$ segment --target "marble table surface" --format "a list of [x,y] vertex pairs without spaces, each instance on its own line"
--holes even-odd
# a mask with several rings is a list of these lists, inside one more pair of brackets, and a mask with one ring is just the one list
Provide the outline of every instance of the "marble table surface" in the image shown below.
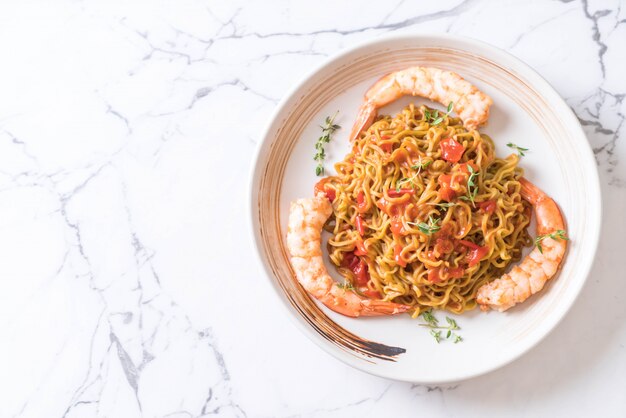
[[[626,416],[626,213],[626,7],[617,0],[525,1],[315,1],[142,1],[44,0],[0,3],[0,394],[0,417],[354,417],[487,417]],[[595,153],[602,184],[603,206],[602,236],[594,268],[577,304],[553,333],[526,355],[505,368],[475,379],[442,386],[414,385],[373,377],[342,364],[314,345],[286,318],[252,253],[246,208],[248,172],[260,133],[279,100],[307,71],[344,47],[388,33],[455,33],[487,41],[522,59],[544,76],[576,111]]]

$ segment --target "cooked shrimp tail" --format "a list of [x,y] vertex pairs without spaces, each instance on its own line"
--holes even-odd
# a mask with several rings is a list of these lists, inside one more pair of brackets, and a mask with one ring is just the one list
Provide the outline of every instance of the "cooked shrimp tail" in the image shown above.
[[332,206],[326,197],[322,193],[313,198],[297,200],[291,203],[288,228],[287,243],[291,258],[291,264],[296,274],[298,280],[305,290],[333,311],[352,317],[390,315],[409,311],[412,307],[387,301],[363,298],[351,289],[343,289],[330,276],[324,264],[321,246],[321,232],[324,224],[332,212]]

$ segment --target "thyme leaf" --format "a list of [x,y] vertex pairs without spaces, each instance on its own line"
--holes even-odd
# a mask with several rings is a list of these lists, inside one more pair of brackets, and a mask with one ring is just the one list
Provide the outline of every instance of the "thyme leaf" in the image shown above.
[[414,222],[407,222],[407,224],[414,225],[423,233],[426,235],[431,235],[437,232],[441,229],[441,225],[439,225],[440,219],[436,218],[429,214],[428,223],[422,222],[418,223]]
[[440,326],[437,318],[433,314],[431,309],[423,312],[420,315],[426,323],[420,323],[419,325],[430,329],[430,334],[438,344],[443,339],[441,332],[446,330],[445,339],[452,339],[455,344],[462,341],[462,336],[452,332],[460,329],[455,320],[447,316],[446,317],[447,326]]
[[324,145],[330,142],[332,134],[337,130],[341,128],[339,125],[333,123],[335,118],[338,114],[338,110],[333,116],[327,116],[325,119],[325,126],[320,126],[322,129],[322,136],[319,137],[315,145],[316,152],[313,159],[318,162],[315,171],[317,176],[324,175],[325,170],[324,169],[323,162],[326,156]]
[[543,253],[543,248],[540,242],[544,240],[544,239],[549,238],[556,240],[569,240],[569,239],[566,235],[566,231],[562,230],[557,230],[555,232],[538,236],[535,239],[535,244],[542,255]]
[[429,202],[428,205],[436,206],[442,208],[447,208],[445,209],[452,207],[456,205],[457,204],[453,202],[449,202],[435,203]]
[[337,284],[338,287],[344,290],[354,290],[354,287],[352,283],[347,281],[346,282],[340,283]]
[[425,110],[424,113],[425,120],[431,124],[431,125],[435,126],[441,123],[445,118],[449,116],[453,109],[453,102],[450,102],[447,107],[447,112],[443,115],[439,116],[439,111],[435,110],[431,112],[432,111]]
[[513,143],[506,143],[507,147],[511,148],[517,151],[519,156],[525,156],[525,154],[524,152],[528,151],[528,148],[524,148],[517,145]]
[[470,173],[470,175],[467,181],[467,193],[465,196],[461,196],[460,199],[471,202],[473,207],[475,207],[475,199],[477,195],[478,190],[478,186],[476,183],[476,179],[479,174],[479,172],[474,169],[471,164],[467,164],[467,167]]

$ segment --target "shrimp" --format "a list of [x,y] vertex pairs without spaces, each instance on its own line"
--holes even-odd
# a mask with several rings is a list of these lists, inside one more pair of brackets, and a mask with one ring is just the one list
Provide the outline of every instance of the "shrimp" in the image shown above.
[[[510,272],[495,280],[480,287],[477,294],[477,301],[483,310],[493,309],[502,312],[523,301],[543,288],[546,282],[554,276],[558,270],[566,249],[566,238],[556,239],[546,237],[541,240],[542,252],[537,247],[518,265],[512,268]],[[562,215],[554,200],[526,179],[521,178],[521,194],[523,198],[533,205],[536,217],[537,231],[539,235],[551,234],[565,229]]]
[[363,130],[367,129],[376,118],[378,109],[405,95],[421,96],[441,103],[446,106],[453,102],[453,109],[463,121],[466,129],[474,129],[486,122],[489,116],[489,109],[493,102],[491,98],[483,93],[456,73],[435,68],[414,66],[386,75],[373,85],[366,93],[364,102],[360,108],[354,125],[350,135],[351,140],[355,140]]
[[324,224],[333,211],[329,200],[320,192],[316,197],[297,200],[291,203],[288,227],[287,242],[288,249],[291,256],[291,264],[301,285],[313,296],[333,311],[352,317],[367,316],[392,315],[409,311],[412,307],[386,301],[363,298],[350,289],[341,289],[328,273],[323,262],[321,244],[321,231]]

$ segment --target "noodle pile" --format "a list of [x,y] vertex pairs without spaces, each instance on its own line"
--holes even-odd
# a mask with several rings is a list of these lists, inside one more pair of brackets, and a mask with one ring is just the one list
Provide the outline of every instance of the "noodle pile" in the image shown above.
[[[475,308],[477,288],[501,276],[510,263],[520,260],[523,247],[532,243],[527,230],[531,214],[529,205],[521,198],[519,179],[524,172],[518,166],[518,156],[513,154],[504,159],[496,158],[492,139],[476,130],[469,131],[464,128],[460,119],[446,116],[433,117],[433,110],[423,106],[416,108],[412,103],[394,117],[384,116],[375,122],[354,141],[352,152],[335,166],[338,175],[325,178],[316,186],[316,191],[325,191],[333,202],[333,214],[324,228],[333,234],[327,243],[331,260],[357,293],[415,307],[414,316],[429,308],[445,309],[457,314]],[[465,147],[459,161],[444,153],[446,147],[460,149],[459,144]]]

